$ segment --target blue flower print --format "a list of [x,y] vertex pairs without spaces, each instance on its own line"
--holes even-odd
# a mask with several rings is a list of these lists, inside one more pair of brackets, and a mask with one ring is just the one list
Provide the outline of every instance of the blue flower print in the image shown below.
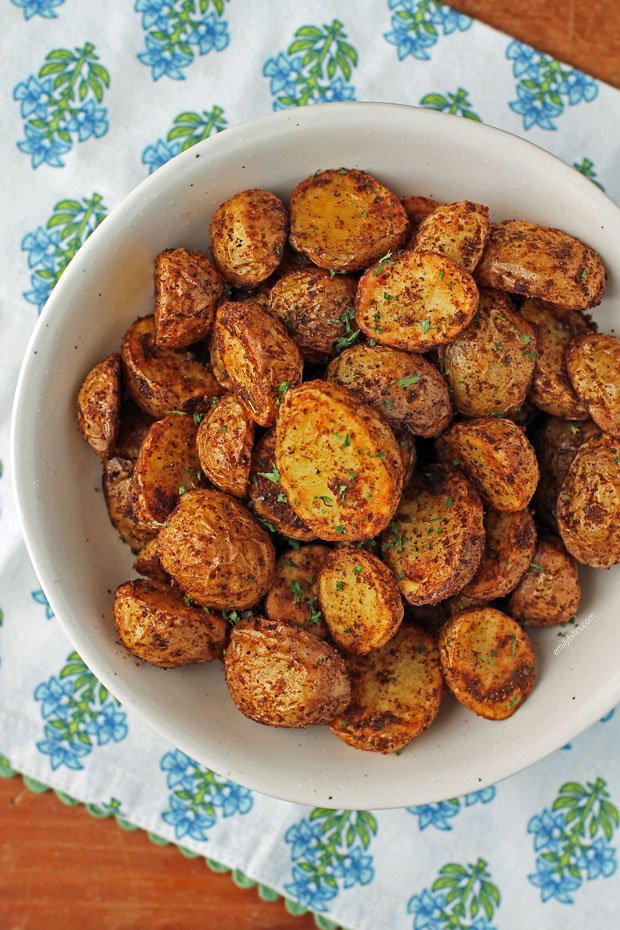
[[318,851],[316,840],[321,837],[322,830],[322,826],[320,822],[311,823],[305,819],[297,823],[290,826],[285,835],[285,842],[292,844],[291,856],[294,861],[303,857],[308,861],[314,864],[317,861]]
[[338,895],[337,889],[330,886],[324,881],[317,882],[307,873],[297,866],[293,866],[292,875],[293,881],[285,886],[286,892],[302,906],[310,908],[315,912],[323,913],[327,911],[329,902]]
[[419,829],[423,830],[430,826],[442,831],[450,831],[452,827],[451,820],[461,811],[462,807],[469,807],[479,802],[485,804],[493,800],[496,790],[492,785],[478,791],[470,793],[461,798],[454,798],[446,801],[415,806],[407,808],[409,812],[417,816]]
[[31,155],[32,167],[35,169],[45,162],[53,167],[63,167],[62,156],[71,150],[71,144],[61,139],[56,139],[46,136],[38,129],[26,123],[24,130],[26,139],[17,143],[18,149],[24,153]]
[[70,698],[73,693],[73,683],[69,681],[60,682],[55,676],[51,676],[48,682],[43,682],[39,684],[35,690],[34,695],[36,700],[42,701],[41,714],[45,720],[53,714],[59,719],[65,721],[68,719],[70,708]]
[[562,814],[551,814],[546,808],[540,816],[536,815],[531,818],[528,824],[527,831],[534,834],[534,848],[537,852],[542,849],[546,849],[557,854],[560,850],[563,833],[564,818]]
[[344,84],[342,77],[338,77],[332,81],[330,85],[326,89],[324,98],[326,102],[353,100],[355,99],[355,88],[352,86]]
[[439,4],[431,18],[432,23],[442,26],[444,35],[449,35],[457,30],[464,31],[468,29],[472,24],[472,18],[464,14],[458,12],[449,6],[443,4]]
[[213,798],[213,805],[222,809],[222,813],[224,817],[229,817],[237,813],[244,814],[250,810],[253,804],[253,798],[249,790],[233,783],[228,782]]
[[515,77],[521,77],[526,75],[535,81],[539,80],[541,71],[540,54],[533,48],[521,42],[514,40],[509,45],[506,51],[506,57],[513,61],[513,73]]
[[66,125],[66,129],[71,132],[78,132],[78,141],[82,142],[87,140],[93,135],[98,138],[105,134],[108,128],[108,123],[106,119],[106,108],[96,108],[93,100],[89,100],[82,109],[76,112]]
[[40,588],[39,590],[31,592],[31,596],[34,601],[39,604],[45,607],[45,615],[46,619],[50,619],[54,617],[54,614],[46,596]]
[[[608,722],[615,714],[616,708],[612,708],[609,712],[600,719],[600,722]],[[588,166],[591,170],[593,164],[590,162]],[[574,166],[577,167],[582,167],[580,166]],[[589,175],[592,177],[592,174]]]
[[189,807],[182,803],[174,794],[170,799],[170,810],[162,814],[163,821],[175,827],[175,837],[180,840],[187,835],[196,840],[203,841],[207,839],[206,831],[215,824],[216,820],[214,816],[206,812]]
[[491,802],[494,799],[496,792],[495,786],[490,786],[465,795],[465,802],[466,806],[470,806],[480,802],[484,804]]
[[574,70],[562,81],[558,85],[558,93],[568,95],[569,105],[575,105],[583,101],[590,102],[595,99],[598,93],[598,87],[597,83],[593,78],[578,71]]
[[572,893],[582,885],[580,879],[575,877],[568,872],[558,871],[553,863],[548,861],[542,857],[536,859],[537,872],[529,875],[528,880],[534,885],[541,889],[541,898],[544,903],[552,898],[566,904],[574,904]]
[[349,888],[356,884],[365,885],[372,881],[374,874],[374,870],[371,864],[373,860],[371,856],[364,856],[361,846],[356,846],[339,862],[334,871],[334,876],[344,878],[344,888]]
[[189,756],[179,750],[172,752],[166,753],[161,762],[161,769],[168,772],[167,779],[167,784],[169,788],[175,788],[180,786],[190,791],[193,786],[194,780],[193,771],[196,764]]
[[409,900],[407,909],[408,913],[415,914],[414,930],[442,930],[443,905],[445,896],[439,893],[432,894],[429,890],[425,889],[420,895],[413,895]]
[[145,42],[147,50],[138,54],[139,61],[152,68],[152,78],[156,81],[164,75],[177,80],[183,80],[184,76],[181,69],[187,67],[192,61],[192,55],[178,49],[168,49],[159,41],[147,35]]
[[581,855],[577,861],[577,867],[586,871],[588,880],[592,880],[602,875],[609,878],[616,870],[617,866],[615,850],[607,845],[602,837],[597,840]]
[[193,32],[188,38],[188,42],[198,46],[198,50],[200,55],[206,54],[212,50],[221,51],[228,45],[229,39],[226,22],[218,22],[214,13],[210,13],[198,24]]
[[452,9],[436,0],[388,0],[389,9],[397,11],[391,18],[391,30],[383,35],[385,40],[396,47],[399,61],[411,56],[419,60],[430,60],[428,49],[437,44],[442,35],[447,36],[457,31],[464,31],[470,28],[473,22],[471,18]]
[[143,152],[142,159],[143,163],[149,165],[149,174],[180,152],[207,138],[212,134],[222,131],[228,125],[222,107],[215,106],[210,110],[204,110],[200,113],[186,111],[178,115],[175,119],[172,127],[166,136],[166,140],[160,139],[155,143],[146,147]]
[[49,105],[49,101],[51,94],[51,79],[42,82],[37,80],[34,76],[30,76],[27,81],[21,82],[14,88],[13,95],[13,99],[20,101],[20,111],[22,118],[26,118],[34,114],[39,119],[46,119]]
[[408,24],[393,16],[392,21],[392,30],[384,35],[387,42],[397,46],[399,61],[410,55],[419,60],[430,60],[431,56],[427,53],[427,48],[431,47],[437,43],[436,37],[423,32],[417,33],[411,32]]
[[78,742],[70,746],[66,745],[64,736],[51,726],[45,725],[44,732],[47,739],[37,742],[37,748],[41,753],[50,757],[50,763],[53,770],[57,769],[62,765],[74,770],[84,769],[80,758],[88,754],[90,750],[87,746],[82,745]]
[[292,57],[288,58],[284,53],[280,52],[276,58],[268,59],[263,68],[263,75],[270,78],[270,93],[275,96],[282,91],[287,95],[292,97],[295,96],[298,76],[302,73],[301,64],[301,56]]
[[98,745],[105,745],[111,740],[118,742],[125,738],[128,732],[128,728],[125,722],[125,714],[116,708],[112,702],[104,705],[98,715],[94,717],[87,723],[85,728],[86,732],[96,736]]
[[136,0],[134,10],[141,14],[141,24],[146,33],[145,39],[146,51],[138,53],[138,60],[151,68],[152,79],[156,81],[165,76],[175,80],[185,80],[184,69],[191,65],[197,55],[223,51],[229,44],[228,24],[223,18],[226,0]]
[[[58,230],[47,230],[40,226],[35,231],[25,235],[22,241],[21,246],[22,251],[28,252],[28,264],[30,268],[40,265],[42,267],[50,269],[54,267],[55,254],[59,239],[59,234]],[[35,594],[41,595],[43,592],[33,592],[32,597],[38,601],[39,599],[34,597]]]
[[142,154],[142,163],[149,167],[149,174],[152,173],[181,151],[181,143],[168,143],[160,138],[155,144],[149,145],[145,148]]
[[24,17],[27,21],[36,14],[44,18],[57,18],[57,13],[54,12],[54,9],[63,4],[65,0],[10,0],[14,5],[23,9]]
[[408,913],[415,915],[413,925],[414,930],[494,930],[490,923],[500,902],[500,892],[492,881],[485,860],[479,859],[475,862],[466,866],[456,863],[448,863],[440,869],[439,874],[430,887],[411,897],[408,903]]
[[518,101],[512,101],[509,105],[512,110],[523,117],[523,125],[525,130],[529,130],[532,126],[537,125],[544,129],[551,130],[557,129],[552,120],[563,113],[562,107],[541,98],[521,85],[517,85]]
[[142,17],[141,22],[143,30],[147,30],[156,24],[158,28],[164,28],[166,24],[166,19],[165,12],[171,7],[171,0],[136,0],[135,7],[135,12],[142,12]]

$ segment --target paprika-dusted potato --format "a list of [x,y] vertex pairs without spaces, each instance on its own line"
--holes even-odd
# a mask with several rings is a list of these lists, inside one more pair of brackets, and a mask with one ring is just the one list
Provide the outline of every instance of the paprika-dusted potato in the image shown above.
[[213,331],[208,343],[208,345],[211,369],[217,381],[225,390],[230,391],[233,389],[233,384],[227,373],[220,354],[215,341]]
[[476,268],[489,235],[488,207],[468,201],[440,205],[420,223],[413,244],[413,249],[417,251],[428,251],[447,256],[471,274]]
[[485,504],[497,511],[516,511],[524,509],[529,503],[535,491],[539,475],[538,465],[533,448],[520,427],[510,420],[487,417],[454,423],[438,442],[438,450],[441,458],[459,465],[473,482],[478,490]]
[[493,720],[504,720],[515,712],[532,690],[535,680],[535,659],[528,635],[515,620],[495,608],[486,606],[463,611],[453,616],[442,628],[439,635],[439,651],[442,671],[447,685],[459,702],[482,717]]
[[244,497],[247,491],[250,474],[251,460],[254,438],[255,424],[246,408],[234,394],[229,394],[219,400],[217,404],[206,413],[199,426],[196,440],[197,452],[201,468],[209,480],[219,489],[240,498]]
[[268,191],[254,189],[240,192],[219,206],[214,215],[209,229],[211,250],[215,265],[229,282],[240,287],[255,287],[269,277],[277,268],[281,260],[288,232],[288,222],[287,211],[280,199]]
[[134,561],[133,567],[136,572],[153,580],[169,584],[170,578],[168,574],[163,568],[159,559],[158,552],[158,543],[157,536],[148,540],[138,553]]
[[345,350],[327,366],[327,379],[344,387],[356,394],[365,402],[375,408],[393,428],[405,428],[414,435],[433,437],[439,435],[449,424],[452,418],[452,411],[448,389],[438,369],[424,358],[387,347],[359,344]]
[[620,439],[604,433],[599,436],[594,436],[581,445],[567,471],[557,501],[556,514],[559,531],[566,548],[578,561],[596,568],[608,568],[620,561]]
[[158,255],[155,265],[155,340],[158,347],[181,348],[198,341],[206,336],[212,327],[217,303],[224,293],[224,281],[205,253],[180,248],[165,250]]
[[447,464],[429,466],[418,473],[404,492],[389,529],[383,533],[382,550],[384,560],[394,573],[401,593],[413,605],[434,604],[460,591],[475,573],[480,561],[484,544],[483,508],[476,490],[463,473]]
[[141,579],[127,582],[116,589],[114,601],[114,613],[117,631],[123,645],[134,655],[146,662],[165,668],[172,668],[187,664],[205,662],[222,656],[228,625],[221,615],[186,603],[182,596],[166,584]]
[[313,544],[294,549],[286,550],[277,561],[276,566],[275,580],[265,599],[265,610],[269,620],[293,623],[323,638],[328,635],[328,629],[318,602],[318,578],[323,563],[332,550],[328,547],[320,544]]
[[568,622],[576,613],[580,604],[580,586],[576,561],[566,550],[561,540],[553,535],[539,539],[536,549],[527,571],[509,599],[507,610],[514,619],[533,626],[545,626]]
[[276,436],[275,429],[271,429],[266,432],[258,443],[252,455],[249,492],[250,506],[257,517],[268,529],[276,531],[292,539],[307,541],[315,539],[316,535],[300,518],[292,507],[287,494],[281,484],[279,471],[276,465]]
[[428,727],[437,716],[443,692],[443,684],[435,638],[416,624],[403,624],[394,637],[382,647],[365,655],[346,655],[345,662],[351,681],[351,702],[330,725],[330,729],[342,740],[355,748],[383,753],[399,751]]
[[210,368],[202,363],[189,352],[160,348],[155,345],[155,327],[153,315],[140,318],[130,327],[123,338],[121,352],[125,385],[134,402],[145,412],[158,420],[175,409],[190,412],[208,410],[212,396],[220,396],[224,391],[215,378]]
[[614,336],[595,333],[588,333],[577,337],[569,344],[566,355],[568,375],[577,394],[586,407],[591,418],[607,433],[620,437],[620,339]]
[[158,530],[154,527],[141,525],[137,520],[130,502],[132,479],[135,463],[130,459],[119,457],[115,457],[104,462],[102,476],[102,486],[110,521],[124,541],[136,552],[144,546],[145,542],[155,536]]
[[423,196],[411,195],[407,195],[400,198],[400,201],[407,215],[410,225],[410,244],[406,248],[413,248],[412,244],[419,226],[423,219],[433,212],[439,205],[435,200]]
[[479,284],[513,292],[544,300],[568,309],[584,309],[597,306],[601,301],[605,285],[605,269],[598,254],[579,240],[558,229],[541,226],[521,220],[508,220],[493,225],[484,252],[476,270],[476,278]]
[[356,300],[356,323],[364,334],[377,343],[414,352],[424,352],[453,341],[470,323],[478,306],[478,290],[471,275],[449,258],[428,252],[402,251],[384,258],[363,274],[358,285]]
[[282,487],[297,515],[319,538],[329,540],[359,540],[374,537],[388,525],[400,498],[403,476],[402,461],[398,443],[390,429],[376,412],[342,387],[315,379],[288,391],[281,406],[277,424],[276,461]]
[[275,568],[275,552],[268,534],[263,530],[245,507],[233,497],[216,490],[196,490],[185,493],[164,527],[160,530],[158,552],[162,566],[189,597],[201,605],[224,610],[244,610],[256,604],[270,588],[273,581]]
[[303,362],[299,350],[280,321],[266,313],[260,306],[252,302],[242,303],[224,302],[218,308],[214,330],[215,342],[227,374],[233,385],[233,389],[248,409],[256,423],[262,426],[272,425],[275,421],[278,408],[286,391],[302,381]]
[[350,683],[343,659],[331,646],[309,632],[291,624],[256,617],[239,622],[233,629],[224,659],[226,679],[231,696],[238,709],[249,718],[266,725],[299,728],[327,723],[346,707],[350,699]]
[[393,426],[392,431],[398,443],[402,466],[403,474],[403,488],[407,485],[411,479],[416,462],[416,452],[414,440],[407,429]]
[[354,548],[344,548],[330,552],[322,567],[319,578],[319,602],[332,639],[338,647],[348,653],[363,655],[382,646],[395,635],[403,619],[404,611],[402,600],[394,575],[380,559],[368,552]]
[[484,517],[485,545],[481,561],[475,576],[463,589],[462,594],[484,601],[488,601],[504,596],[512,591],[529,568],[536,548],[536,530],[531,512],[526,508],[520,511],[510,513],[487,510]]
[[406,212],[396,196],[367,172],[351,169],[321,171],[297,185],[290,198],[290,241],[293,247],[307,257],[317,266],[335,271],[356,271],[366,268],[386,253],[400,248],[405,242],[409,227]]
[[121,404],[121,366],[119,353],[113,353],[93,367],[86,377],[79,390],[77,401],[77,417],[79,429],[82,435],[101,459],[106,460],[114,456],[117,436],[119,428],[119,419]]
[[120,423],[115,449],[116,456],[129,459],[134,462],[137,460],[142,442],[155,420],[143,411],[129,398],[121,404]]

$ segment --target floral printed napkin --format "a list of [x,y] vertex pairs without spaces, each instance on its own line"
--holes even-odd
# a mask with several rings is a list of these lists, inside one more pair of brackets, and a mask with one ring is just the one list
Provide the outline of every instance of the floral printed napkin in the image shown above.
[[240,121],[268,111],[336,100],[387,100],[424,106],[502,127],[552,150],[620,202],[620,92],[432,0],[376,0],[372,3],[262,0],[117,0],[2,0],[5,90],[2,98],[4,206],[0,243],[9,270],[0,281],[3,316],[0,377],[0,554],[2,626],[0,633],[0,750],[13,768],[89,804],[238,870],[288,897],[292,911],[313,910],[322,927],[454,930],[518,930],[526,913],[531,923],[548,928],[607,930],[617,924],[620,890],[617,868],[620,719],[611,713],[564,750],[497,786],[435,804],[383,812],[312,809],[270,799],[226,781],[172,747],[121,706],[92,675],[60,631],[26,557],[9,488],[8,461],[9,412],[20,361],[36,317],[72,256],[110,209],[145,176],[180,151]]

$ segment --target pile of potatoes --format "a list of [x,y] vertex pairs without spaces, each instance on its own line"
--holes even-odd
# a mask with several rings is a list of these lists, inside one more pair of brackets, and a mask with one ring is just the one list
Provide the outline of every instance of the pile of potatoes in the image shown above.
[[83,435],[103,461],[103,486],[111,522],[136,554],[135,569],[143,578],[122,584],[114,594],[114,612],[119,639],[135,657],[165,668],[223,657],[230,696],[244,715],[267,725],[293,727],[327,724],[342,741],[362,749],[396,753],[430,725],[438,712],[445,684],[463,705],[488,719],[505,719],[516,711],[534,687],[535,662],[527,627],[568,623],[581,603],[577,561],[602,569],[620,561],[620,339],[598,333],[585,311],[601,302],[606,273],[596,252],[566,233],[518,220],[490,224],[487,207],[467,201],[441,205],[421,196],[398,197],[364,170],[321,170],[296,186],[288,208],[271,192],[248,189],[219,206],[210,225],[211,255],[178,247],[156,257],[154,315],[135,320],[116,352],[91,369],[78,394],[78,422]]

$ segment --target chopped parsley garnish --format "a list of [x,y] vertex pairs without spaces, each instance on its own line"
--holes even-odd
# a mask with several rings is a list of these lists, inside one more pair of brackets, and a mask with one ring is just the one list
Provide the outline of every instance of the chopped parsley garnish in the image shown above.
[[423,333],[427,333],[429,331],[430,327],[430,320],[425,320],[420,324]]
[[343,534],[345,532],[345,528],[343,525],[339,525],[335,527],[335,531],[339,534]]
[[294,596],[294,601],[297,602],[301,601],[303,596],[303,590],[299,581],[295,580],[290,584],[290,588]]
[[168,521],[161,522],[153,519],[152,524],[154,526],[165,527],[169,526],[169,525]]
[[336,591],[340,592],[343,591],[346,582],[340,581],[336,583]]
[[450,497],[448,497],[445,502],[445,507],[448,508],[452,505],[453,501],[454,500]]
[[178,492],[180,496],[186,493],[186,489],[184,485],[180,485],[178,491]]
[[397,382],[397,386],[402,387],[407,387],[421,380],[421,376],[414,375],[412,376],[400,379]]
[[280,484],[280,473],[274,461],[273,466],[273,470],[270,472],[258,472],[259,476],[263,477],[275,484]]
[[392,252],[388,251],[379,261],[374,271],[372,272],[373,276],[377,276],[384,271],[386,266],[392,266],[396,263],[391,260]]
[[[204,416],[204,413],[199,413],[195,412],[193,415],[193,419],[196,426],[199,426]],[[214,399],[215,399],[217,403],[217,399],[215,398],[211,398],[212,403]]]
[[291,387],[293,383],[286,381],[279,384],[278,391],[280,395],[275,405],[277,409],[280,405],[286,394]]
[[285,494],[281,492],[279,492],[277,496],[277,502],[282,503],[288,503],[288,500]]
[[355,565],[353,569],[354,574],[358,575],[360,574],[362,570],[362,566],[360,565]]
[[351,443],[351,434],[347,433],[343,442],[341,446],[342,449],[347,448]]

